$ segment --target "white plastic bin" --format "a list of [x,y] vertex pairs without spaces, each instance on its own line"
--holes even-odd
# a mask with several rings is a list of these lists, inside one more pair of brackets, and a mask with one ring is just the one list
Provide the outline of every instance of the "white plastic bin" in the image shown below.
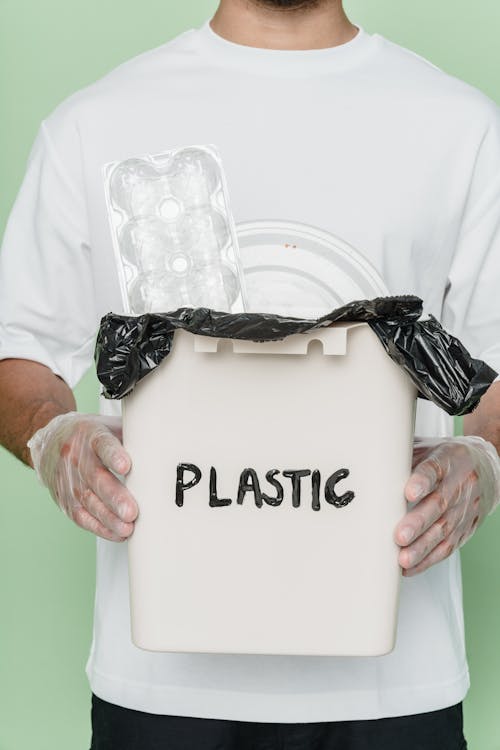
[[[391,360],[367,323],[337,323],[330,327],[288,337],[281,342],[257,343],[204,337],[177,330],[171,354],[123,400],[124,443],[134,463],[127,483],[141,510],[129,544],[132,640],[140,648],[158,651],[322,655],[379,655],[394,649],[400,573],[393,532],[406,507],[403,489],[410,472],[417,391],[406,373]],[[278,497],[277,480],[284,488],[281,504],[258,503],[254,477],[268,498]],[[290,472],[310,472],[300,478],[301,496],[293,502],[292,484],[300,482]],[[179,469],[180,464],[190,464],[197,469]],[[242,495],[237,503],[238,488],[243,479]]]

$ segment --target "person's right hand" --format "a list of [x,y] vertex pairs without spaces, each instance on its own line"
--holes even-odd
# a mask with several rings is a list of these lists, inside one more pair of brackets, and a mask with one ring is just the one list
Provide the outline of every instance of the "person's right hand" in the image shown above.
[[121,419],[70,412],[55,417],[44,427],[36,432],[28,442],[33,466],[39,478],[48,489],[60,509],[80,527],[110,541],[123,541],[132,534],[138,510],[135,500],[122,483],[113,473],[124,476],[131,470],[131,459],[121,443]]

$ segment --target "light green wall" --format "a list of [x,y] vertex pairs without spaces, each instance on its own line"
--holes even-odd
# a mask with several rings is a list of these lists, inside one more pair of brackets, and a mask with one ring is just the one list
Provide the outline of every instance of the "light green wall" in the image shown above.
[[[94,538],[70,524],[27,470],[4,452],[0,452],[1,499],[0,519],[0,750],[88,750],[90,695],[83,670],[90,640],[94,568]],[[115,0],[0,0],[0,161],[2,165],[0,201],[0,234],[22,177],[27,154],[40,120],[70,93],[91,82],[125,59],[163,42],[212,15],[218,3],[207,0],[142,0],[141,4]],[[500,49],[497,32],[500,22],[499,0],[421,0],[412,3],[407,0],[347,0],[346,8],[352,20],[422,54],[438,65],[484,90],[488,95],[500,101]],[[471,750],[498,750],[500,746],[500,723],[497,716],[500,703],[500,649],[496,648],[500,631],[500,563],[496,554],[500,532],[500,514],[485,525],[463,551],[463,559],[468,647],[473,685],[466,702],[466,726]],[[95,410],[97,381],[89,374],[76,390],[81,410]]]

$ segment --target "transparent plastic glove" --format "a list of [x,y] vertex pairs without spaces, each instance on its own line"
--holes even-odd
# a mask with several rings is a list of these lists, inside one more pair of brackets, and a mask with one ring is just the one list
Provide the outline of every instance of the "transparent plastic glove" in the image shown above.
[[406,498],[412,505],[395,530],[395,540],[402,548],[398,559],[405,576],[410,576],[421,572],[447,557],[469,539],[487,515],[495,509],[500,501],[500,458],[493,444],[477,436],[460,436],[452,438],[417,438],[414,443],[412,473],[405,487]]
[[79,526],[99,536],[112,541],[122,541],[131,535],[138,510],[136,502],[114,473],[125,476],[131,468],[131,460],[121,443],[121,419],[70,412],[53,418],[44,428],[37,431],[28,442],[34,468],[39,479],[50,491],[53,498],[62,511]]

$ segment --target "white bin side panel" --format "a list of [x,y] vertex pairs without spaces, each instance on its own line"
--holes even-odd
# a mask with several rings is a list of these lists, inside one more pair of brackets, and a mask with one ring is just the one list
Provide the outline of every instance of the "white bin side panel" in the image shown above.
[[[367,324],[347,328],[347,355],[326,355],[315,342],[307,356],[288,354],[234,354],[228,341],[218,353],[195,353],[192,335],[178,331],[171,355],[124,400],[124,441],[134,463],[127,484],[139,503],[140,513],[129,547],[129,561],[133,641],[148,650],[241,653],[346,655],[383,654],[394,648],[400,575],[393,532],[406,507],[402,490],[410,472],[416,392],[408,377],[392,362]],[[256,507],[254,492],[246,492],[242,504],[236,502],[241,470],[254,468],[263,492],[274,498],[276,490],[266,479],[266,472],[275,469],[285,491],[281,505]],[[320,471],[319,510],[312,510],[312,476],[301,478],[301,506],[292,507],[292,482],[282,471],[301,470]],[[177,464],[192,463],[202,471],[199,483],[185,491],[181,508],[175,503]],[[339,495],[351,489],[356,497],[341,509],[325,501],[324,488],[326,479],[343,467],[350,473],[334,487]],[[232,503],[223,507],[209,506],[211,466],[217,473],[217,497],[231,499]]]

